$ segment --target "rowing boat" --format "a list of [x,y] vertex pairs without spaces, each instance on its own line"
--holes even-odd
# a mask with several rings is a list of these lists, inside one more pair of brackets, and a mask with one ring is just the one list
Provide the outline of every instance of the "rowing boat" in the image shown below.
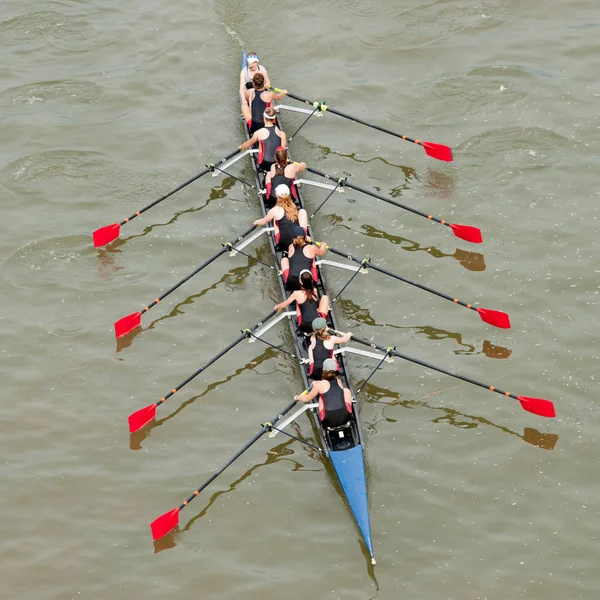
[[[349,507],[356,522],[373,564],[375,564],[370,527],[367,484],[364,454],[364,438],[356,401],[356,395],[348,375],[348,367],[343,353],[338,353],[337,358],[340,368],[340,378],[352,392],[354,407],[351,420],[344,426],[332,429],[323,426],[317,415],[317,403],[303,407],[278,425],[279,430],[298,417],[301,412],[307,411],[318,434],[326,459],[330,461]],[[297,356],[308,359],[304,334],[295,327],[295,310],[286,312]],[[251,153],[251,160],[257,189],[261,190],[265,187],[262,173],[259,168],[256,153]],[[269,231],[269,244],[275,261],[279,270],[282,256],[276,249],[274,233]],[[322,261],[316,260],[319,276],[318,287],[320,296],[327,293],[321,267]],[[307,390],[309,386],[307,366],[302,365],[300,369],[303,382]],[[329,328],[337,329],[334,312],[330,311],[327,319]],[[287,298],[282,277],[280,273],[278,278],[282,301]],[[300,187],[298,186],[297,202],[298,208],[305,208]],[[263,217],[267,212],[264,195],[259,194]],[[250,132],[246,123],[242,119],[247,138],[250,139]],[[242,69],[246,64],[246,51],[242,55]],[[258,331],[256,335],[264,334],[264,329]],[[279,111],[278,120],[281,128],[281,120]]]
[[[186,506],[267,432],[271,437],[282,432],[319,451],[324,457],[325,467],[339,483],[342,493],[355,520],[371,562],[375,564],[370,528],[362,426],[357,411],[357,396],[382,364],[396,357],[517,400],[525,411],[544,417],[555,417],[554,403],[546,399],[517,395],[497,387],[445,369],[399,352],[394,346],[383,346],[373,341],[352,336],[353,341],[370,349],[366,350],[348,346],[335,350],[341,368],[340,377],[352,393],[354,408],[350,421],[340,428],[323,427],[317,415],[318,404],[306,404],[287,417],[297,405],[295,399],[270,421],[263,423],[258,433],[239,451],[178,506],[160,516],[151,523],[152,537],[157,541],[176,529],[179,523],[179,513]],[[249,342],[259,340],[301,362],[300,375],[307,389],[309,384],[306,339],[295,327],[295,309],[278,314],[273,309],[269,314],[249,328],[178,385],[174,387],[158,401],[129,415],[129,432],[134,433],[151,424],[156,415],[156,409],[221,357],[247,338]],[[276,250],[273,227],[258,228],[254,226],[224,245],[214,255],[140,311],[128,315],[115,322],[115,333],[118,339],[141,327],[141,316],[226,252],[231,256],[241,253],[277,272],[282,300],[287,297],[281,273],[281,256]],[[211,171],[214,178],[222,174],[230,176],[258,192],[263,217],[267,213],[263,191],[263,176],[257,164],[257,149],[250,148],[242,152],[236,151],[204,169],[196,175],[126,219],[95,230],[94,245],[106,245],[118,237],[121,226]],[[352,265],[321,258],[315,262],[319,277],[318,288],[321,295],[327,293],[321,266],[326,264],[348,270],[354,273],[335,298],[345,290],[358,274],[372,270],[422,289],[478,313],[482,321],[500,328],[510,328],[510,322],[505,312],[480,308],[408,279],[372,263],[370,258],[359,259],[342,250],[329,247],[330,253],[357,264]],[[294,184],[311,185],[329,190],[329,197],[346,186],[449,227],[456,237],[475,243],[481,243],[480,229],[442,220],[350,183],[346,178],[339,178],[336,184],[299,179]],[[378,364],[356,392],[352,387],[344,356],[347,352],[379,360]],[[309,414],[316,434],[320,441],[320,448],[282,430],[305,412]],[[294,354],[272,344],[261,336],[287,317],[295,349]],[[276,267],[244,252],[245,247],[259,238],[266,233]],[[249,183],[225,170],[245,156],[251,156],[254,184]],[[288,140],[292,139],[302,127],[316,112],[326,110],[321,102],[313,102],[313,111],[279,104],[278,109],[293,110],[310,115]],[[444,161],[449,157],[443,146],[423,141],[428,155]],[[335,315],[330,311],[327,320],[332,332],[336,331]],[[331,176],[309,167],[308,171],[331,181]],[[297,207],[304,208],[303,196],[298,192]],[[247,141],[251,134],[244,122]],[[247,57],[242,53],[242,66]],[[418,141],[399,136],[414,143]],[[349,117],[337,110],[338,115]],[[327,199],[315,211],[319,210]]]

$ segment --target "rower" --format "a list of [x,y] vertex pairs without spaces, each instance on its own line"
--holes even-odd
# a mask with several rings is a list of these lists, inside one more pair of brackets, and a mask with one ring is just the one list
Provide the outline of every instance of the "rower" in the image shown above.
[[308,243],[305,230],[299,226],[295,226],[292,231],[293,240],[288,250],[288,256],[281,259],[281,268],[283,272],[285,290],[292,291],[300,290],[300,282],[299,278],[302,271],[307,270],[312,274],[314,281],[318,280],[315,258],[324,255],[328,246],[324,241],[318,246]]
[[266,68],[260,64],[258,55],[254,52],[249,52],[246,56],[246,67],[242,68],[240,75],[240,95],[243,102],[247,100],[248,89],[249,90],[253,88],[252,78],[257,73],[263,74],[265,86],[270,88],[270,80]]
[[328,358],[323,363],[323,379],[319,381],[313,381],[311,389],[306,395],[295,395],[293,400],[305,402],[311,402],[318,394],[319,398],[319,407],[318,411],[319,419],[326,427],[334,428],[343,426],[350,420],[352,412],[352,396],[350,390],[344,386],[338,376],[339,366],[334,358]]
[[300,331],[307,334],[312,333],[313,329],[312,323],[317,320],[325,322],[325,318],[329,310],[329,299],[327,295],[323,295],[319,300],[318,292],[311,271],[305,270],[300,273],[300,289],[295,291],[284,301],[274,306],[275,310],[280,311],[295,301],[296,303],[297,324]]
[[348,342],[352,336],[351,331],[340,336],[332,336],[328,329],[325,315],[322,315],[312,321],[312,327],[313,333],[311,336],[308,348],[309,368],[309,374],[314,380],[318,380],[322,379],[323,364],[326,359],[333,358],[334,348],[335,344],[343,344]]
[[272,106],[273,100],[280,100],[287,94],[287,90],[283,90],[279,93],[265,90],[265,79],[261,73],[256,73],[253,77],[253,89],[249,90],[247,99],[242,99],[242,103],[241,108],[244,119],[247,123],[251,134],[261,129],[264,125],[264,113],[266,108]]
[[239,146],[239,150],[244,150],[252,146],[258,142],[259,146],[258,163],[262,170],[266,172],[270,170],[275,161],[275,151],[280,146],[285,147],[286,141],[286,135],[283,131],[279,129],[275,123],[276,115],[275,109],[271,107],[267,107],[263,113],[264,121],[264,127],[255,132],[250,139]]
[[274,222],[275,243],[278,251],[286,253],[293,240],[292,230],[296,226],[300,226],[304,231],[308,224],[308,217],[305,209],[298,209],[291,197],[289,186],[282,184],[275,189],[275,193],[277,201],[276,205],[268,211],[265,217],[254,221],[254,225],[262,226],[272,221]]
[[294,183],[294,179],[297,173],[304,171],[307,167],[305,162],[296,163],[294,162],[290,163],[287,151],[284,147],[278,147],[275,153],[275,163],[267,174],[265,179],[266,197],[266,203],[272,202],[276,201],[275,190],[278,185],[285,184],[290,188],[293,198],[297,199],[297,191]]

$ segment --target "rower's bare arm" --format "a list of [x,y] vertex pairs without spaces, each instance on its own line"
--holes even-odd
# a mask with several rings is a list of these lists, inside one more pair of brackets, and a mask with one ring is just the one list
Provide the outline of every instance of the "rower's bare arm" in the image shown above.
[[283,309],[290,305],[296,298],[294,293],[292,293],[286,300],[278,304],[273,308],[278,311]]
[[333,339],[334,343],[341,344],[347,343],[351,338],[353,333],[349,332],[347,333],[346,333],[341,336],[332,336],[332,341]]
[[239,147],[240,150],[245,150],[250,147],[257,143],[259,139],[257,134],[259,133],[257,132],[247,141],[242,143]]
[[270,88],[270,79],[266,68],[263,67],[263,69],[262,73],[264,77],[265,81],[265,88],[268,89]]
[[273,92],[273,98],[276,100],[280,100],[284,98],[287,94],[287,90],[286,89],[282,89],[280,93],[277,93]]
[[315,244],[314,248],[315,256],[319,256],[319,257],[323,256],[326,252],[328,247],[325,241],[321,241],[318,245]]
[[267,213],[263,218],[257,220],[252,224],[262,226],[268,223],[274,219],[275,217],[275,213],[274,209],[270,209]]
[[294,397],[295,400],[300,401],[307,403],[313,400],[317,395],[319,391],[319,388],[313,382],[313,385],[310,391],[306,394],[302,394],[295,396]]
[[281,144],[281,145],[283,148],[287,148],[287,137],[284,131],[280,130]]
[[307,164],[304,162],[294,162],[294,165],[295,169],[294,168],[295,173],[297,173],[305,171],[307,167]]

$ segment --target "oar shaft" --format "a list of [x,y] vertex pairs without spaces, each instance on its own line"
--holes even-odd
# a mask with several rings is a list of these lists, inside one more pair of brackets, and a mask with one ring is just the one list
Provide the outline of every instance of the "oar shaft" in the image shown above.
[[[343,185],[350,188],[383,201],[385,202],[436,222],[450,227],[450,223],[446,221],[433,216],[419,210],[400,203],[380,194],[371,191],[351,183],[348,179],[344,179]],[[331,181],[338,181],[338,178],[327,174],[317,169],[311,167],[307,167],[308,171]]]
[[[198,267],[192,272],[143,309],[141,312],[144,313],[157,304],[170,294],[197,274],[213,262],[222,255],[232,250],[233,249],[224,244],[224,247]],[[252,232],[258,226],[253,226],[230,242],[232,245],[240,241]]]
[[[518,399],[517,395],[505,391],[500,389],[459,374],[443,369],[442,368],[399,352],[393,348],[389,353],[394,356],[453,377],[486,389],[514,399]],[[358,343],[386,352],[388,349],[376,343],[352,335],[352,339]]]
[[363,120],[333,108],[326,104],[309,100],[296,95],[288,91],[287,96],[296,100],[307,104],[313,106],[317,109],[322,105],[326,111],[337,115],[355,122],[375,129],[393,136],[410,142],[419,144],[419,141],[397,133],[390,130]]
[[[243,333],[226,347],[198,369],[185,380],[167,394],[156,403],[156,407],[160,405],[190,382],[196,377],[242,341],[247,338],[247,334]],[[272,317],[277,312],[273,310],[260,321],[254,324],[251,329],[253,330],[261,325],[265,321]]]
[[187,504],[197,496],[233,463],[266,433],[273,424],[275,424],[296,405],[296,401],[292,401],[277,415],[270,422],[263,425],[258,433],[235,454],[228,460],[226,464],[217,471],[205,482],[198,488],[179,506],[179,510],[183,509]]
[[443,293],[398,275],[384,268],[376,266],[371,262],[365,263],[365,261],[343,251],[328,246],[329,251],[339,256],[344,257],[358,264],[364,265],[365,268],[374,270],[398,280],[409,284],[428,292],[460,305],[476,311],[478,310],[473,306]]
[[[120,226],[127,223],[164,200],[171,196],[211,171],[213,167],[207,167],[194,176],[177,187],[141,209],[129,217],[120,222]],[[237,149],[227,156],[220,160],[218,164],[220,164],[228,160],[240,152],[241,150]]]

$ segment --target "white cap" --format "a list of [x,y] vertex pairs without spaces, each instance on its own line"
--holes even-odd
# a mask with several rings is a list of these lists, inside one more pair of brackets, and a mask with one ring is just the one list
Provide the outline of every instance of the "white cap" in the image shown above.
[[284,196],[288,196],[290,195],[290,191],[289,187],[285,184],[280,184],[275,188],[275,192],[276,196],[280,197]]
[[247,63],[249,64],[255,62],[259,63],[259,58],[256,56],[249,56],[247,59]]

